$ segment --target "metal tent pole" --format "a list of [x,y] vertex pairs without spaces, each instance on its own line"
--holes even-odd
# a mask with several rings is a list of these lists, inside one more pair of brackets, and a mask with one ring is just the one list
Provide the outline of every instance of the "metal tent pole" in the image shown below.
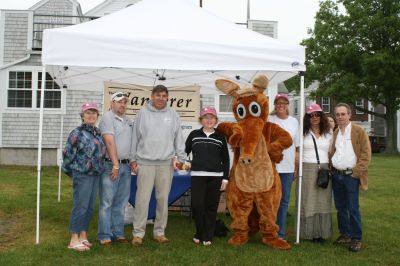
[[[58,202],[60,202],[61,196],[61,175],[62,161],[62,157],[56,159],[58,159],[59,168],[58,185]],[[61,114],[61,119],[60,132],[59,149],[61,153],[62,151],[63,136],[64,118],[64,114]],[[57,155],[59,155],[58,153]],[[62,156],[61,154],[60,156]]]
[[299,244],[300,230],[300,224],[301,196],[302,182],[302,178],[303,164],[302,166],[303,158],[303,121],[302,121],[304,114],[305,107],[304,88],[304,73],[303,71],[299,73],[300,77],[300,127],[299,131],[300,135],[299,163],[298,180],[298,192],[297,190],[298,196],[297,200],[296,231],[296,240],[295,244]]
[[45,90],[46,72],[46,66],[44,65],[43,64],[42,71],[41,95],[40,102],[40,109],[39,126],[38,147],[37,169],[37,202],[36,223],[36,244],[39,244],[40,229],[39,224],[40,226],[40,184],[41,180],[42,148],[43,123],[44,99]]

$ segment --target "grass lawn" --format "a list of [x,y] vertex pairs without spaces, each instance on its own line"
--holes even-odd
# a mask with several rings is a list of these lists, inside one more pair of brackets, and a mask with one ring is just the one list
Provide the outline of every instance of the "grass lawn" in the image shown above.
[[[182,216],[178,213],[171,212],[166,233],[172,242],[165,245],[158,244],[151,240],[152,225],[148,227],[144,245],[140,247],[133,247],[129,245],[116,245],[105,247],[95,244],[90,252],[78,253],[67,249],[69,238],[68,228],[71,205],[71,179],[63,175],[61,202],[57,202],[58,169],[54,167],[46,167],[42,169],[41,204],[40,245],[35,245],[36,201],[36,167],[0,166],[0,265],[174,265],[400,265],[400,202],[399,198],[400,176],[400,156],[386,155],[374,155],[370,168],[369,191],[361,193],[360,201],[363,225],[363,250],[358,253],[351,253],[346,248],[332,245],[332,241],[321,244],[306,242],[294,245],[292,251],[283,251],[275,250],[261,244],[259,234],[252,238],[248,244],[238,247],[231,247],[226,242],[227,238],[215,238],[211,247],[196,246],[190,242],[194,231],[194,223],[189,221],[188,217]],[[288,239],[291,244],[295,241],[294,223],[295,209],[294,202],[295,194],[293,190],[288,228]],[[94,243],[97,227],[97,211],[93,218],[89,232],[89,239]],[[334,239],[338,236],[335,214],[334,216]],[[126,235],[130,238],[132,227],[130,224],[126,229]],[[229,223],[229,217],[222,216],[224,220]]]

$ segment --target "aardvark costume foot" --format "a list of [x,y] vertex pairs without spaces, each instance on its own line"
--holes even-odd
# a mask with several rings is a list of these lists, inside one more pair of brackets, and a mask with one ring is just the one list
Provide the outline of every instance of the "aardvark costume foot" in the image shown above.
[[233,219],[231,227],[235,235],[229,240],[229,244],[238,245],[246,243],[250,235],[259,231],[265,236],[269,236],[263,243],[276,249],[287,249],[287,242],[281,240],[277,237],[278,227],[275,223],[281,195],[281,186],[279,176],[274,165],[282,159],[282,151],[292,145],[292,140],[289,134],[277,125],[266,121],[268,116],[269,108],[268,98],[263,93],[269,83],[266,75],[259,75],[252,83],[242,88],[233,81],[222,79],[216,81],[217,88],[233,98],[232,110],[237,122],[225,122],[218,125],[218,130],[227,137],[229,143],[234,149],[234,157],[230,180],[227,191],[228,208]]
[[248,242],[249,237],[247,233],[248,232],[239,232],[237,229],[234,233],[234,235],[228,240],[228,244],[235,246],[243,245],[244,244]]
[[291,245],[285,240],[275,237],[271,238],[265,237],[262,238],[262,243],[268,246],[278,249],[286,250],[290,250],[291,249]]

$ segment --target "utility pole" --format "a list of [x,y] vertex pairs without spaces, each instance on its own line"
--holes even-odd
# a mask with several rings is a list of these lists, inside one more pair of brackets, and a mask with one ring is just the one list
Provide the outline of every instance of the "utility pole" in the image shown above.
[[247,0],[247,21],[250,20],[250,0]]
[[202,7],[202,0],[199,0],[200,4],[201,9]]
[[249,27],[250,13],[250,0],[247,0],[247,18],[246,23],[248,29]]

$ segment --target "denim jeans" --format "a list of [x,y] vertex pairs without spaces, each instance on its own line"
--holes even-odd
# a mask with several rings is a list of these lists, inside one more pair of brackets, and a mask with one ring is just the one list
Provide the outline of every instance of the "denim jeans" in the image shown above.
[[99,180],[100,176],[96,175],[95,176],[83,174],[73,170],[72,176],[73,180],[73,207],[71,213],[70,227],[69,228],[70,232],[78,234],[82,231],[88,231],[88,227],[95,207],[97,193],[99,185]]
[[279,209],[278,208],[277,220],[276,222],[279,227],[279,229],[278,234],[280,238],[285,239],[286,229],[286,224],[288,208],[290,199],[291,187],[294,173],[279,173],[281,181],[282,190],[282,194]]
[[349,236],[352,240],[356,240],[360,241],[362,237],[362,231],[361,216],[359,208],[359,179],[354,178],[349,175],[345,175],[339,174],[335,171],[333,171],[332,184],[335,206],[337,210],[337,217],[339,230],[342,235]]
[[131,171],[128,164],[120,164],[119,169],[119,174],[116,180],[111,180],[112,162],[105,162],[105,171],[101,177],[99,193],[100,197],[99,210],[99,217],[98,240],[111,240],[120,238],[124,238],[124,213],[126,204],[127,204],[130,193]]

